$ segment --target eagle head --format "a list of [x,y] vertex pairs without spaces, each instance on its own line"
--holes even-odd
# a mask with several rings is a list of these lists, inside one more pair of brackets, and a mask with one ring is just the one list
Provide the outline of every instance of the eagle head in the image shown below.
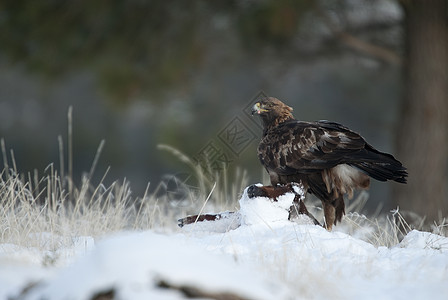
[[276,98],[272,97],[267,97],[255,103],[251,111],[252,115],[256,114],[261,116],[265,127],[275,126],[283,122],[288,120],[293,119],[292,111],[293,109]]

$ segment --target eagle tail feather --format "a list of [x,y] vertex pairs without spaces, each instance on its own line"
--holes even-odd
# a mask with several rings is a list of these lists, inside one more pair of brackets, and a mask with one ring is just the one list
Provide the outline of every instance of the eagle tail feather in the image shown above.
[[356,156],[353,156],[354,160],[351,165],[357,168],[366,173],[371,177],[377,180],[382,181],[392,180],[401,183],[407,183],[406,177],[408,176],[407,169],[403,166],[401,162],[396,159],[393,155],[379,151],[369,144],[366,144],[364,151],[359,152]]
[[354,164],[355,167],[366,173],[371,177],[377,180],[382,181],[392,180],[401,183],[406,183],[408,174],[405,167],[404,167],[397,161],[394,163],[385,162],[379,161],[381,162],[362,162]]

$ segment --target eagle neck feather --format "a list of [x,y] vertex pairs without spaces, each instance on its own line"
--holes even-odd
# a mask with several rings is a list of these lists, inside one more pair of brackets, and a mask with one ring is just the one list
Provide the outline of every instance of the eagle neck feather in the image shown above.
[[285,122],[295,120],[294,116],[288,111],[286,111],[281,114],[277,116],[272,118],[269,116],[263,116],[263,118],[264,134],[265,134],[270,130],[275,128],[279,125]]

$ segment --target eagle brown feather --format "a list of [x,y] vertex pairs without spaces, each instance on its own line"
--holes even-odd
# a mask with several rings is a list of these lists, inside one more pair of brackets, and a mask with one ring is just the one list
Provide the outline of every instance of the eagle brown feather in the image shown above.
[[260,115],[263,123],[263,136],[258,148],[258,156],[260,161],[270,175],[271,184],[275,186],[279,184],[283,185],[293,182],[301,182],[309,192],[314,194],[322,201],[327,229],[331,230],[332,225],[340,221],[345,213],[344,195],[348,194],[351,198],[355,189],[365,189],[369,187],[370,177],[381,181],[392,180],[402,183],[406,183],[407,172],[405,167],[390,154],[380,152],[366,142],[361,135],[338,123],[326,121],[306,122],[295,120],[292,114],[293,109],[276,98],[268,97],[256,103],[253,108],[253,113]]

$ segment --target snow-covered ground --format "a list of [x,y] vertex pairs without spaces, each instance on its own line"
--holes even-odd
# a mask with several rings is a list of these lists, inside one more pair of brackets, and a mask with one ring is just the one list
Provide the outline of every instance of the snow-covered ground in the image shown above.
[[[286,211],[293,198],[286,195],[276,204],[265,198],[248,198],[245,192],[240,201],[241,210],[234,220],[226,219],[222,222],[207,222],[188,225],[176,232],[166,233],[146,232],[122,232],[97,240],[90,237],[71,237],[73,246],[50,249],[40,248],[23,248],[9,244],[0,244],[0,299],[91,299],[102,293],[116,299],[183,299],[188,295],[198,298],[239,297],[230,299],[448,299],[448,238],[426,232],[412,231],[398,244],[390,248],[378,247],[339,231],[328,232],[320,226],[310,225],[305,218],[301,224],[288,221]],[[55,245],[55,240],[68,238],[42,233]]]

